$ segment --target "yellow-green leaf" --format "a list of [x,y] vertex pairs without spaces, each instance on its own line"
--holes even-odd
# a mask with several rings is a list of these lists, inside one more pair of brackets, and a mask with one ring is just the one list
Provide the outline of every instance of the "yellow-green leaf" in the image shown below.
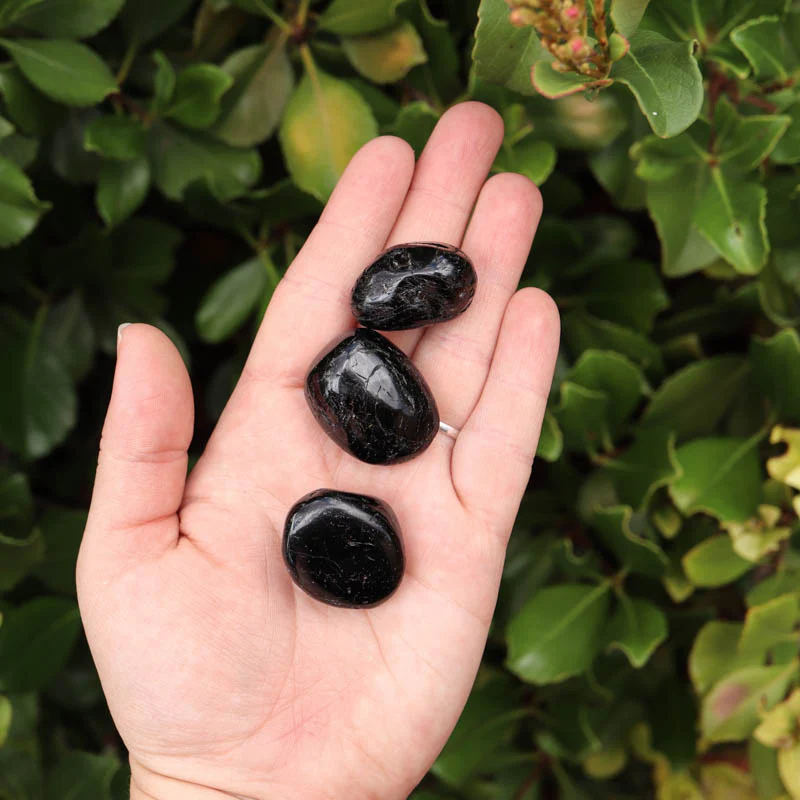
[[342,38],[342,48],[355,69],[372,82],[382,84],[395,82],[403,79],[413,67],[427,62],[428,58],[421,39],[415,28],[406,20],[389,29],[366,35]]

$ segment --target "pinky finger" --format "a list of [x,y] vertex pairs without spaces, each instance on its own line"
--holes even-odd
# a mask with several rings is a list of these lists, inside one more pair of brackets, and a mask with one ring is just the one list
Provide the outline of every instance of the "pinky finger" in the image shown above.
[[514,296],[507,306],[488,376],[478,403],[458,437],[452,459],[452,480],[466,510],[484,521],[491,530],[506,536],[511,528],[528,481],[538,441],[559,346],[559,315],[555,304],[547,294],[537,289],[523,289]]

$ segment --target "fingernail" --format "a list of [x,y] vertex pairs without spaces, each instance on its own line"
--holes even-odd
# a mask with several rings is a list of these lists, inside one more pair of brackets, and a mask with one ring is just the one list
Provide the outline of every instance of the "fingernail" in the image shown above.
[[117,351],[119,351],[119,347],[122,339],[123,334],[125,329],[133,323],[123,323],[118,327],[117,336]]

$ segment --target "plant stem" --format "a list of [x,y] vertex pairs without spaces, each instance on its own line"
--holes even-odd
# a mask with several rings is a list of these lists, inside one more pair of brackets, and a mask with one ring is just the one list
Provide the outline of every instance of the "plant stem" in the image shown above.
[[128,76],[137,55],[139,47],[138,42],[132,41],[126,52],[116,77],[116,83],[120,88],[124,84]]
[[313,80],[316,75],[316,66],[308,44],[304,44],[299,47],[300,56],[306,71]]
[[303,28],[307,21],[310,3],[310,0],[300,0],[297,16],[298,27]]
[[290,35],[293,33],[293,29],[289,22],[288,22],[264,3],[259,0],[258,4],[265,16],[271,20],[284,34]]

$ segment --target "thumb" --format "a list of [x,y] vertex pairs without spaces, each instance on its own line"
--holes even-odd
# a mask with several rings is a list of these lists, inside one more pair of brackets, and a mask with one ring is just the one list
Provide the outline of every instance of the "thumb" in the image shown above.
[[120,327],[116,370],[111,399],[103,430],[93,497],[83,547],[92,550],[107,550],[112,555],[133,559],[160,554],[177,542],[179,531],[177,513],[181,505],[187,472],[188,450],[193,433],[194,407],[190,379],[180,354],[166,335],[150,325],[135,324]]

